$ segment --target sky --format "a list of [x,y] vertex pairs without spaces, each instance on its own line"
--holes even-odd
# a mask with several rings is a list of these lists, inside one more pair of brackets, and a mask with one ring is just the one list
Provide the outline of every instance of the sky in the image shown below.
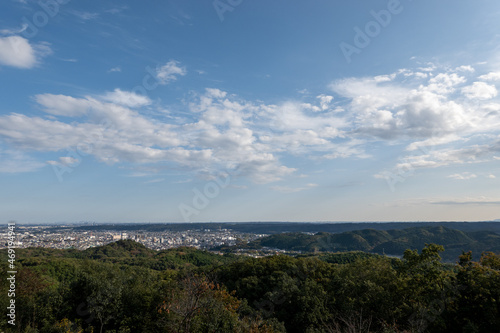
[[466,1],[396,0],[348,1],[250,0],[181,1],[41,0],[4,0],[0,17],[0,220],[22,223],[114,222],[363,221],[476,221],[500,219],[500,2],[493,0]]

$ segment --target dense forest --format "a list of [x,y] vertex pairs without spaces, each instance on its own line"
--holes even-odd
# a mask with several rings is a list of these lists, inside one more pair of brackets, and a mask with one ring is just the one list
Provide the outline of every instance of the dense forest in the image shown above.
[[[153,251],[130,239],[83,251],[34,248],[17,250],[16,301],[16,324],[14,328],[3,319],[0,328],[3,332],[490,332],[500,332],[500,256],[493,253],[483,253],[478,261],[473,261],[471,253],[462,253],[455,264],[442,264],[440,255],[444,247],[430,243],[420,250],[406,250],[402,259],[360,252],[328,253],[293,256],[279,255],[257,258],[229,254],[221,255],[189,248]],[[1,294],[6,295],[8,287],[6,250],[2,250]],[[0,307],[6,310],[8,299],[2,296]]]
[[[442,245],[445,249],[441,256],[445,262],[454,262],[463,251],[472,251],[475,255],[474,259],[479,260],[481,253],[487,251],[500,252],[500,235],[494,232],[484,230],[467,232],[440,226],[428,226],[403,229],[384,230],[368,229],[358,230],[332,234],[333,233],[321,232],[315,234],[291,233],[274,234],[257,240],[245,245],[238,245],[238,248],[243,247],[253,249],[259,249],[266,247],[295,251],[311,252],[322,251],[361,251],[399,256],[407,249],[422,249],[426,243],[434,243]],[[221,247],[221,250],[225,250],[230,252],[231,248]]]

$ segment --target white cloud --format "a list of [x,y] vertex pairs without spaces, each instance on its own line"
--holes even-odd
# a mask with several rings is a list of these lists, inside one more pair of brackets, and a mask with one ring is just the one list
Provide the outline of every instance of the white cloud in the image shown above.
[[459,136],[455,134],[451,134],[441,137],[433,137],[422,141],[418,141],[414,142],[407,146],[406,150],[409,151],[414,151],[418,149],[425,150],[423,151],[428,150],[428,147],[432,147],[437,145],[441,145],[461,140],[463,139]]
[[[259,142],[257,137],[246,121],[247,113],[258,110],[255,106],[243,104],[225,98],[226,93],[212,88],[199,98],[199,103],[196,108],[198,119],[182,124],[170,124],[148,118],[128,108],[132,106],[143,106],[149,101],[138,99],[125,92],[117,90],[104,96],[79,98],[69,96],[45,94],[36,96],[35,100],[49,113],[56,116],[80,116],[85,118],[78,122],[67,123],[17,114],[0,116],[0,136],[6,142],[23,150],[46,151],[58,151],[69,149],[84,148],[98,160],[108,164],[127,162],[137,165],[152,164],[151,170],[172,167],[182,166],[199,174],[216,173],[222,170],[237,169],[241,175],[251,177],[255,182],[264,183],[279,180],[293,173],[295,169],[282,165],[270,147]],[[72,162],[59,160],[47,162],[51,164]],[[117,103],[130,105],[128,107]]]
[[[350,78],[334,81],[329,87],[342,97],[347,98],[348,102],[341,106],[346,115],[350,115],[351,131],[360,135],[369,136],[384,140],[396,141],[406,139],[429,143],[428,139],[432,139],[436,142],[445,136],[449,139],[455,134],[453,141],[457,141],[471,134],[495,131],[500,125],[500,110],[493,98],[497,96],[496,88],[483,82],[476,82],[466,87],[462,87],[467,80],[457,72],[473,75],[474,71],[471,66],[462,66],[452,70],[439,68],[435,66],[429,66],[438,73],[428,78],[413,76],[414,71],[410,69],[401,69],[393,74],[382,76],[358,78]],[[416,149],[418,143],[411,145],[407,149],[412,150]],[[482,102],[486,99],[491,99],[488,103]],[[455,94],[460,90],[463,94]]]
[[472,99],[478,99],[483,100],[490,99],[497,96],[498,92],[495,86],[482,82],[475,82],[470,86],[462,88],[462,92],[467,98]]
[[357,132],[366,134],[384,139],[393,139],[403,137],[429,137],[438,133],[448,133],[464,126],[468,121],[464,107],[452,101],[447,101],[445,97],[436,92],[448,94],[453,90],[455,85],[463,81],[456,75],[443,74],[430,80],[428,86],[422,85],[415,87],[402,85],[392,81],[388,84],[384,80],[380,83],[371,78],[357,79],[346,79],[335,82],[330,86],[334,91],[351,100],[346,109],[354,113],[353,121]]
[[77,17],[85,21],[89,20],[93,20],[98,18],[100,13],[82,11],[72,10],[71,13]]
[[488,81],[500,81],[500,72],[490,72],[490,73],[483,75],[479,76],[478,79]]
[[54,166],[58,166],[62,165],[68,167],[73,167],[81,163],[81,160],[78,159],[70,156],[62,156],[64,157],[60,157],[58,161],[56,161],[50,160],[45,162],[48,164]]
[[325,110],[328,109],[329,106],[332,101],[333,101],[334,97],[329,95],[322,94],[318,96],[317,97],[318,100],[319,98],[321,110]]
[[118,14],[125,10],[129,9],[130,8],[126,5],[121,5],[123,6],[119,6],[109,9],[110,10],[105,10],[106,13],[114,14]]
[[487,177],[487,178],[492,179],[496,179],[496,176],[492,174],[489,174]]
[[476,71],[475,70],[472,66],[468,65],[464,65],[457,67],[455,70],[457,71],[468,72],[472,73]]
[[453,148],[435,149],[419,155],[404,156],[401,160],[395,167],[396,171],[398,169],[413,170],[419,168],[433,168],[451,165],[455,165],[475,163],[497,159],[493,154],[500,152],[500,139],[483,145],[472,145],[459,148]]
[[81,116],[87,114],[88,110],[91,105],[90,101],[75,98],[70,96],[61,95],[45,94],[41,94],[34,96],[37,103],[44,107],[44,111],[53,115],[74,117]]
[[464,172],[459,174],[460,173],[453,174],[448,176],[448,178],[450,178],[458,180],[467,180],[475,178],[477,178],[477,175],[474,174],[469,172]]
[[77,159],[73,157],[67,156],[63,156],[65,157],[60,157],[60,162],[65,165],[67,166],[71,166],[80,163],[80,160]]
[[22,37],[18,36],[10,36],[8,37],[0,37],[0,65],[4,65],[9,66],[20,68],[31,68],[35,66],[37,62],[37,56],[34,48],[30,44],[28,40]]
[[107,92],[105,95],[101,96],[102,99],[109,102],[133,108],[144,106],[151,104],[151,100],[146,96],[139,95],[133,92],[123,91],[119,89],[116,89],[112,92]]
[[173,81],[177,80],[177,77],[186,75],[187,71],[184,67],[179,66],[179,61],[171,60],[164,65],[157,68],[156,72],[156,76],[161,84],[167,84]]
[[14,29],[2,29],[0,30],[0,34],[5,35],[14,35],[19,34],[23,32],[28,28],[28,24],[24,24],[20,27],[22,28]]
[[32,172],[41,168],[45,165],[22,152],[8,149],[4,150],[0,148],[0,173],[17,173]]
[[419,137],[428,137],[433,136],[437,133],[446,134],[455,131],[468,124],[468,116],[463,106],[453,101],[446,101],[440,96],[430,92],[417,90],[410,93],[407,97],[406,103],[402,105],[396,113],[396,128],[408,135]]
[[418,70],[424,72],[432,72],[436,70],[437,68],[437,66],[435,64],[431,63],[427,63],[427,67],[419,67]]
[[[153,112],[157,106],[147,97],[118,89],[98,95],[81,98],[63,95],[44,94],[36,95],[34,100],[51,116],[44,115],[51,119],[14,114],[0,116],[0,139],[23,151],[59,151],[82,145],[88,146],[95,159],[107,163],[131,163],[135,167],[147,167],[147,173],[181,167],[199,176],[209,177],[224,171],[238,171],[238,175],[251,178],[256,183],[267,183],[284,179],[298,171],[286,156],[293,155],[316,160],[346,158],[366,158],[371,156],[364,150],[376,141],[397,144],[421,155],[405,156],[395,167],[406,170],[437,167],[455,164],[476,163],[493,159],[500,151],[500,144],[494,134],[500,125],[500,104],[494,99],[485,102],[456,93],[464,82],[463,77],[446,69],[441,74],[435,66],[435,76],[421,77],[406,69],[390,74],[364,78],[348,78],[334,82],[329,86],[340,98],[324,94],[301,96],[302,101],[286,101],[277,105],[245,100],[216,88],[208,88],[187,102],[186,116]],[[172,61],[157,70],[163,73],[163,82],[167,83],[186,73],[177,62]],[[70,121],[60,116],[79,117]],[[469,69],[463,68],[456,71],[472,73]],[[464,147],[468,141],[475,143]]]
[[114,67],[108,70],[108,72],[121,72],[121,67],[117,66],[118,67]]
[[433,92],[439,94],[449,94],[455,91],[457,85],[467,82],[465,78],[455,73],[441,73],[431,78],[428,85],[425,90]]
[[4,137],[5,141],[15,145],[21,149],[43,151],[57,151],[72,146],[76,146],[79,142],[83,142],[85,137],[85,131],[90,129],[91,125],[72,125],[57,121],[47,120],[36,117],[30,117],[19,114],[8,115],[0,116],[0,136]]

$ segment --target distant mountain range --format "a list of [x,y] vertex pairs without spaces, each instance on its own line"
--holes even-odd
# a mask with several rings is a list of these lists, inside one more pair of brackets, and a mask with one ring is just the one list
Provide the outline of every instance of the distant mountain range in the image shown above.
[[322,232],[338,233],[350,231],[366,229],[385,230],[404,229],[414,227],[424,227],[441,226],[466,232],[477,231],[491,231],[500,233],[500,221],[496,222],[492,221],[483,221],[479,222],[226,222],[204,223],[126,223],[104,224],[76,226],[57,226],[47,229],[48,232],[71,228],[71,229],[83,231],[92,230],[106,230],[129,231],[140,230],[152,232],[197,230],[209,230],[226,229],[248,233],[272,234],[276,233],[293,232]]
[[477,231],[467,232],[440,226],[418,227],[403,229],[383,230],[367,229],[336,233],[319,232],[315,234],[291,233],[274,234],[249,243],[247,247],[256,249],[266,247],[298,251],[310,252],[327,251],[331,252],[348,251],[362,251],[381,254],[395,255],[399,256],[403,254],[406,249],[422,249],[426,243],[432,243],[443,245],[446,250],[441,254],[444,261],[455,261],[462,252],[472,251],[475,258],[479,258],[481,252],[488,251],[500,253],[500,234],[490,231]]

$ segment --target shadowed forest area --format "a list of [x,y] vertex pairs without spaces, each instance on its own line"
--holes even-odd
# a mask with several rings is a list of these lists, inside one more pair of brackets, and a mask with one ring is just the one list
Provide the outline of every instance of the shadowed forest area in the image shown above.
[[[360,251],[397,256],[401,256],[406,249],[422,249],[426,243],[433,243],[442,245],[445,249],[441,254],[442,259],[447,262],[455,262],[460,254],[465,250],[474,252],[474,259],[479,260],[482,252],[500,252],[500,235],[496,232],[484,230],[470,231],[463,231],[440,226],[417,227],[413,228],[384,230],[368,229],[357,230],[338,233],[319,232],[315,234],[293,233],[287,233],[275,234],[261,238],[243,245],[239,245],[233,248],[260,249],[264,247],[276,248],[285,250],[307,252],[317,252]],[[230,251],[230,248],[219,247],[223,250]]]
[[[296,257],[281,255],[253,258],[229,254],[221,255],[189,248],[179,248],[156,252],[130,240],[124,240],[83,251],[34,248],[17,250],[16,325],[14,330],[3,320],[0,329],[5,332],[485,332],[500,332],[500,256],[491,252],[482,254],[479,261],[473,261],[471,252],[459,256],[455,264],[442,263],[440,256],[443,246],[428,243],[422,250],[406,250],[402,259],[360,252],[310,254]],[[1,292],[7,294],[6,267],[2,267]],[[7,262],[6,250],[1,250],[2,264]],[[0,306],[5,309],[9,304],[3,296]]]

